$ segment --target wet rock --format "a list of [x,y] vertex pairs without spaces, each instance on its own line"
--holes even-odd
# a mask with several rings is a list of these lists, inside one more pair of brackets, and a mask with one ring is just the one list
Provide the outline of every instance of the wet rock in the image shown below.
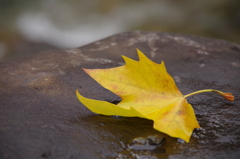
[[150,135],[150,136],[146,138],[142,137],[140,137],[133,139],[132,143],[128,145],[129,150],[130,149],[143,150],[151,150],[155,149],[155,148],[160,146],[162,141],[163,141],[164,137],[163,137],[156,135]]
[[149,135],[147,138],[150,145],[160,145],[161,143],[161,141],[162,143],[165,138],[160,136],[156,134],[154,135]]
[[[239,45],[222,40],[168,33],[156,32],[128,32],[119,34],[110,37],[79,48],[66,50],[51,50],[5,63],[0,63],[0,158],[16,158],[20,159],[45,158],[59,159],[64,158],[117,158],[121,153],[125,156],[129,155],[134,158],[150,156],[157,158],[236,158],[240,157],[240,115],[239,110],[240,100],[240,58]],[[136,47],[145,53],[149,58],[158,63],[163,59],[169,73],[177,80],[177,84],[182,93],[186,94],[201,89],[211,88],[233,93],[236,100],[232,103],[217,95],[208,93],[196,95],[187,99],[193,106],[201,128],[195,130],[189,143],[180,142],[176,139],[153,129],[153,121],[139,118],[111,117],[98,115],[91,112],[77,100],[75,93],[76,89],[86,97],[118,103],[120,98],[103,88],[83,72],[82,68],[108,68],[123,65],[123,61],[120,55],[124,55],[137,60]],[[152,134],[157,134],[167,139],[163,142],[150,138],[154,144],[160,142],[160,147],[149,150],[134,150],[128,151],[127,145],[135,138],[141,136],[148,136]]]
[[157,134],[153,135],[149,135],[147,138],[143,137],[138,137],[133,139],[131,143],[126,146],[125,145],[123,146],[124,150],[119,153],[117,157],[117,159],[124,158],[128,159],[129,158],[145,159],[146,158],[155,159],[157,154],[164,153],[166,152],[166,150],[161,148],[160,147],[165,139],[165,138]]

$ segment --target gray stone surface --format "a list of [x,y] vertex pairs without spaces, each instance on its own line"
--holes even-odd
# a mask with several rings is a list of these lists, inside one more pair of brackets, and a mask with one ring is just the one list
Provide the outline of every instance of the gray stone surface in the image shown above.
[[[159,32],[141,32],[137,31],[118,34],[76,49],[47,51],[5,63],[0,63],[0,158],[9,159],[30,159],[37,158],[41,159],[114,158],[122,156],[126,158],[139,158],[144,157],[155,158],[240,158],[240,152],[240,66],[240,46],[223,40],[214,39]],[[108,68],[123,65],[123,61],[120,55],[124,55],[137,60],[137,56],[135,48],[139,49],[155,62],[164,61],[168,71],[174,78],[180,90],[185,94],[202,89],[211,88],[233,93],[236,101],[230,102],[218,95],[210,93],[200,94],[187,99],[193,105],[201,128],[194,131],[189,143],[185,143],[178,139],[172,138],[153,129],[152,126],[153,122],[145,119],[113,117],[98,115],[91,112],[77,100],[75,93],[76,88],[86,97],[113,102],[119,102],[119,98],[99,85],[80,68]],[[137,137],[145,137],[156,134],[166,138],[164,142],[153,150],[131,150],[126,147]]]

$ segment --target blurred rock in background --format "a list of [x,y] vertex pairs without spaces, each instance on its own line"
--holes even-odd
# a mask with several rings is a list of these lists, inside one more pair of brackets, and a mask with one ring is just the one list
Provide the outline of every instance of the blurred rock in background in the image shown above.
[[240,0],[199,0],[195,1],[187,0],[106,0],[91,0],[87,1],[81,0],[37,0],[33,1],[23,0],[0,0],[0,61],[5,61],[25,55],[36,53],[43,50],[52,49],[65,49],[78,47],[116,33],[133,30],[141,30],[173,32],[224,39],[233,42],[240,43]]

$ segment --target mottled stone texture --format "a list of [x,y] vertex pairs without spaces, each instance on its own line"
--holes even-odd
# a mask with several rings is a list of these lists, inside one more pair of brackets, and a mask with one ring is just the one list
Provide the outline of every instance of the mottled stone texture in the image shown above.
[[[214,39],[159,32],[141,32],[137,31],[118,34],[76,49],[47,51],[5,63],[0,64],[0,158],[9,159],[31,159],[35,158],[44,159],[113,158],[120,156],[132,156],[139,157],[143,156],[163,158],[236,158],[240,157],[240,59],[240,46],[223,40]],[[199,94],[187,99],[193,105],[198,120],[202,128],[195,130],[189,143],[185,143],[180,140],[172,138],[153,129],[152,126],[153,122],[145,119],[135,118],[124,118],[103,116],[92,113],[77,100],[75,93],[77,88],[82,95],[90,98],[99,99],[111,102],[119,101],[119,98],[99,85],[80,68],[108,68],[123,65],[123,60],[120,55],[124,55],[137,60],[136,48],[140,49],[152,60],[159,63],[163,60],[169,72],[174,78],[181,91],[185,94],[201,89],[211,88],[233,93],[236,100],[230,103],[220,96],[212,93]],[[142,151],[129,150],[125,147],[136,137],[146,137],[153,134],[163,135],[166,139],[162,146],[154,150]]]

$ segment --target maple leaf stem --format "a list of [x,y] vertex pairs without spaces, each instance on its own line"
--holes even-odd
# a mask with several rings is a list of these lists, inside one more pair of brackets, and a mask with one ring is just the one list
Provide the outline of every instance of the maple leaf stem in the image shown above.
[[234,101],[234,96],[230,93],[222,92],[217,90],[211,89],[204,89],[206,90],[202,90],[191,93],[184,96],[184,98],[186,98],[193,95],[200,93],[207,92],[214,92],[220,94],[222,96],[226,99],[230,101]]

